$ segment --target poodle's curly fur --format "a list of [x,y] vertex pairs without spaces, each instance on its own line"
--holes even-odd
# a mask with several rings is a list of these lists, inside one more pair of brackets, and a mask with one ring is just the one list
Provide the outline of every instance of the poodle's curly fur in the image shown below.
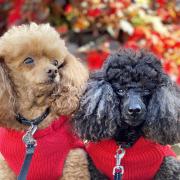
[[[110,139],[112,138],[121,143],[123,142],[132,144],[141,136],[143,136],[164,145],[167,144],[172,144],[180,142],[180,92],[178,88],[163,70],[160,60],[151,53],[144,51],[146,50],[138,51],[134,51],[130,49],[121,49],[120,51],[109,56],[101,69],[93,73],[88,81],[87,88],[80,102],[80,107],[72,122],[75,128],[76,133],[83,139],[91,141],[98,141],[105,138]],[[141,106],[141,113],[137,112],[137,118],[132,118],[132,112],[127,112],[126,108],[130,103],[132,96]],[[177,172],[180,171],[180,163],[175,160],[171,164]],[[166,175],[173,170],[167,170]],[[180,178],[180,172],[176,177]]]
[[[79,104],[79,98],[83,90],[86,81],[88,77],[88,71],[67,49],[63,40],[59,36],[58,32],[48,24],[37,25],[36,23],[32,23],[28,25],[15,26],[8,30],[0,39],[0,108],[0,127],[11,128],[17,130],[24,130],[28,128],[16,121],[15,115],[19,113],[28,119],[34,119],[43,113],[47,107],[50,107],[51,111],[47,118],[37,127],[41,129],[45,128],[55,119],[60,115],[71,115],[77,108]],[[8,173],[5,168],[0,168],[0,179],[2,179],[4,174],[5,178],[6,171]],[[83,157],[83,153],[78,153],[81,151],[78,151],[77,156]],[[73,160],[68,161],[72,163],[71,169],[73,166]],[[78,170],[82,175],[83,170]],[[5,163],[2,159],[0,163]],[[76,162],[78,158],[74,158]],[[50,79],[51,72],[52,74]]]

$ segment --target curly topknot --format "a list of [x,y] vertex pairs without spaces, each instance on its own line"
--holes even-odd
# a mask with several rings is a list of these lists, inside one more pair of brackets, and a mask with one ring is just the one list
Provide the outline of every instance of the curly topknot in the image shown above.
[[133,51],[129,49],[121,49],[119,52],[114,54],[110,55],[105,63],[102,68],[103,73],[106,80],[111,83],[118,82],[121,86],[125,86],[130,84],[130,83],[134,82],[138,83],[139,82],[144,86],[156,85],[158,84],[167,83],[168,80],[162,69],[162,67],[160,61],[152,54],[148,52],[142,51]]

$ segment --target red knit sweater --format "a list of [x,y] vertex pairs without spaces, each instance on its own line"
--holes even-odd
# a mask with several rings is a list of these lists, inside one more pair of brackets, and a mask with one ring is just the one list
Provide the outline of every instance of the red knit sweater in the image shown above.
[[[37,141],[37,146],[35,150],[28,174],[27,180],[57,180],[60,176],[61,178],[64,163],[68,153],[70,149],[75,148],[83,147],[83,144],[77,139],[73,135],[70,130],[70,126],[67,122],[67,117],[62,117],[57,120],[53,122],[51,126],[43,130],[38,130],[34,136]],[[25,146],[22,141],[22,137],[24,134],[24,132],[19,132],[12,130],[8,129],[0,128],[0,151],[8,164],[17,176],[20,171],[24,159],[25,153]]]
[[[164,157],[167,156],[175,156],[175,153],[171,150],[170,146],[163,146],[145,139],[142,137],[130,148],[125,149],[126,152],[124,157],[121,162],[121,163],[124,167],[124,174],[122,178],[124,180],[152,180],[158,170],[159,169]],[[118,147],[114,140],[106,140],[96,143],[89,143],[87,147],[86,148],[96,167],[104,174],[112,180],[113,178],[112,172],[115,165],[115,159],[114,157],[116,153],[116,151]]]

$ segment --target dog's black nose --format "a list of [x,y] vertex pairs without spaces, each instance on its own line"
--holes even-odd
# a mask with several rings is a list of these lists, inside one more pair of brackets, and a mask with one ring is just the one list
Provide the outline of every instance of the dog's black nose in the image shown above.
[[133,104],[129,106],[128,109],[128,114],[132,115],[136,114],[140,114],[142,111],[142,109],[140,105],[138,104]]
[[49,78],[54,79],[56,76],[58,72],[58,70],[56,69],[48,69],[47,72]]

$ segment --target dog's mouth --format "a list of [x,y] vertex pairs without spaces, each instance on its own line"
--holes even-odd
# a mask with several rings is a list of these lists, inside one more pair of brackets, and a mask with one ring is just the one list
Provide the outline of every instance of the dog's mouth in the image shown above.
[[48,78],[50,79],[48,79],[45,81],[39,84],[44,85],[51,85],[55,84],[55,85],[59,83],[59,80]]
[[54,77],[49,77],[47,78],[43,81],[38,84],[41,86],[49,86],[47,85],[51,86],[54,86],[60,83],[60,77],[58,76],[52,76]]
[[48,80],[40,84],[43,85],[50,85],[51,86],[56,84],[58,83],[51,79]]
[[144,124],[145,120],[143,119],[138,119],[135,118],[131,119],[124,119],[123,121],[130,126],[136,127],[141,125]]
[[38,83],[38,88],[39,86],[43,93],[44,90],[44,94],[46,91],[48,93],[52,93],[54,90],[55,88],[56,90],[59,85],[59,80],[58,82],[54,79],[48,79],[48,80]]

